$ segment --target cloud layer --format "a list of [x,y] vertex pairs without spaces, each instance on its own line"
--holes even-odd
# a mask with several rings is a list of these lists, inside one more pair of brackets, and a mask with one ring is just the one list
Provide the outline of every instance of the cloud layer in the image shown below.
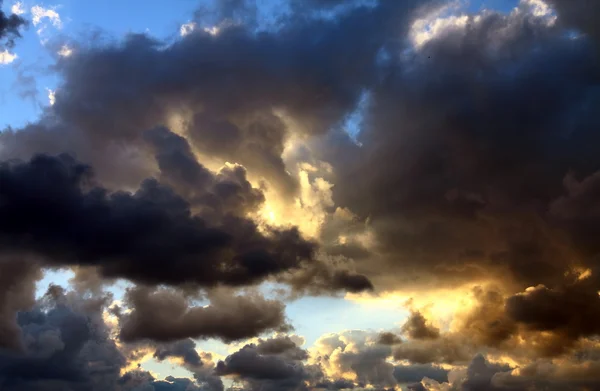
[[[218,1],[214,10],[198,10],[177,39],[166,43],[143,33],[100,44],[82,39],[55,64],[62,81],[53,95],[54,102],[39,119],[20,129],[6,128],[0,135],[0,388],[10,390],[222,390],[230,383],[254,391],[285,390],[583,390],[600,388],[598,342],[600,314],[600,184],[598,89],[600,78],[596,2],[523,0],[510,11],[481,10],[473,13],[446,1],[312,2],[289,1],[275,23],[265,27],[258,16],[258,5],[249,1]],[[390,297],[409,311],[407,318],[385,330],[353,330],[323,335],[312,347],[303,347],[286,312],[285,301],[308,295],[343,295],[367,303],[381,303]],[[72,291],[53,286],[42,299],[35,299],[36,283],[47,268],[76,270]],[[159,379],[135,366],[145,356],[184,367],[193,377]],[[0,14],[0,38],[10,48],[25,22],[20,16]],[[200,350],[196,343],[210,339],[241,347],[222,358]],[[130,284],[121,302],[115,302],[106,289],[118,279]],[[53,15],[37,10],[32,23]]]

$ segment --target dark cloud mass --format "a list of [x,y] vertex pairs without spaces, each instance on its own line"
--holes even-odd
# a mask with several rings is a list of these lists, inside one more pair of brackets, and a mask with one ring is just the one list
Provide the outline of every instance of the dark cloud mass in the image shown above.
[[[14,45],[14,40],[21,37],[20,28],[27,25],[27,21],[20,16],[15,14],[11,14],[7,15],[4,11],[0,9],[0,50],[5,47],[12,48]],[[3,1],[0,1],[0,7],[1,9],[3,5]]]
[[291,328],[286,322],[283,303],[273,300],[268,300],[257,294],[247,294],[240,297],[229,293],[218,293],[211,296],[211,304],[204,307],[190,307],[185,297],[181,294],[167,290],[152,291],[147,288],[139,287],[128,291],[125,298],[128,306],[134,310],[128,315],[123,315],[120,336],[123,341],[132,342],[145,339],[157,341],[170,342],[188,338],[216,338],[229,342],[246,339],[272,330],[287,331]]
[[[10,391],[184,391],[224,391],[224,377],[245,391],[364,390],[491,391],[600,390],[600,154],[600,27],[599,0],[521,0],[510,11],[470,10],[448,1],[391,0],[344,2],[336,0],[284,1],[268,27],[260,16],[260,1],[227,0],[200,8],[193,16],[196,29],[167,42],[144,34],[130,34],[120,41],[74,40],[72,55],[59,58],[54,68],[61,80],[53,103],[33,123],[0,131],[0,389]],[[398,302],[410,311],[397,330],[347,331],[322,336],[306,350],[298,337],[283,334],[292,330],[283,302],[260,294],[264,282],[281,284],[274,291],[294,300],[303,295],[360,294],[364,301],[413,296],[414,300]],[[36,283],[45,269],[74,268],[73,292],[53,286],[42,299],[35,300]],[[161,362],[179,363],[194,379],[168,378],[159,380],[134,365],[146,354]],[[25,20],[0,12],[0,50],[12,47]],[[199,348],[207,338],[244,347],[219,360]],[[122,278],[130,283],[121,306],[105,293],[105,285]]]
[[312,258],[313,244],[305,241],[296,230],[273,230],[269,236],[263,236],[252,221],[231,215],[224,216],[219,225],[211,227],[199,216],[192,214],[190,204],[167,187],[152,179],[145,180],[135,193],[111,192],[94,185],[90,168],[65,155],[54,157],[40,155],[27,162],[8,161],[0,165],[0,239],[4,250],[35,252],[44,257],[53,265],[97,265],[105,276],[122,277],[141,282],[176,284],[187,282],[210,286],[219,283],[235,285],[248,284],[280,271],[299,266],[301,262]]
[[412,339],[422,340],[427,339],[436,339],[440,336],[440,332],[438,328],[432,325],[428,324],[426,318],[419,312],[417,311],[412,313],[406,322],[402,327],[402,331],[408,335]]
[[[412,270],[422,284],[425,276],[451,283],[488,278],[491,272],[506,274],[523,288],[540,283],[555,284],[572,265],[568,248],[571,240],[581,241],[580,233],[557,231],[552,216],[547,213],[549,205],[564,194],[563,179],[571,171],[583,179],[600,168],[589,145],[597,143],[597,118],[584,108],[597,103],[595,87],[598,81],[597,60],[586,38],[570,39],[562,31],[527,11],[525,2],[509,15],[491,12],[469,17],[466,26],[452,26],[424,44],[418,51],[396,61],[386,75],[386,81],[371,88],[371,103],[359,139],[361,147],[348,144],[344,154],[356,154],[357,158],[336,167],[338,174],[334,193],[337,203],[369,219],[376,236],[376,248],[380,261],[365,263],[362,271],[372,276],[380,270],[397,267],[398,274],[405,273],[404,283],[417,280],[405,274]],[[581,262],[588,264],[595,262],[588,251]]]

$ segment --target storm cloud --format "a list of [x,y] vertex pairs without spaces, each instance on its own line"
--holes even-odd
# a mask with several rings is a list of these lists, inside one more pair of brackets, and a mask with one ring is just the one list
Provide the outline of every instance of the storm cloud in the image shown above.
[[35,252],[46,258],[51,265],[97,265],[105,276],[128,278],[137,282],[177,284],[189,282],[210,286],[219,283],[234,285],[248,284],[283,270],[299,266],[302,261],[311,259],[315,246],[301,238],[297,230],[273,230],[270,236],[263,236],[252,221],[231,215],[225,216],[218,226],[211,227],[201,218],[191,213],[189,203],[165,186],[153,179],[145,180],[135,193],[119,192],[112,193],[101,187],[93,185],[91,168],[64,154],[56,157],[39,155],[26,162],[3,162],[0,167],[1,231],[0,235],[4,250]]
[[[73,42],[73,55],[58,59],[55,68],[61,80],[53,103],[35,122],[0,132],[0,386],[9,390],[50,390],[69,385],[74,390],[223,390],[222,376],[252,391],[325,389],[504,390],[577,390],[598,388],[600,297],[600,262],[599,53],[598,6],[593,0],[521,0],[512,10],[470,10],[446,1],[399,1],[357,2],[289,0],[269,27],[258,19],[258,2],[220,1],[210,10],[198,9],[186,34],[165,42],[146,34],[129,34],[123,40]],[[308,349],[286,333],[294,329],[282,299],[340,294],[359,303],[385,303],[382,312],[398,306],[408,309],[407,318],[398,317],[398,329],[348,330],[322,336]],[[76,268],[75,289],[88,295],[81,300],[55,287],[41,300],[35,300],[35,285],[47,268]],[[156,379],[141,369],[122,373],[136,359],[135,348],[159,361],[179,362],[195,379]],[[24,20],[0,12],[0,41],[11,47]],[[104,283],[121,279],[130,282],[122,303],[109,308]],[[209,339],[244,346],[217,359],[199,347]],[[259,293],[266,283],[279,285],[270,294]],[[103,318],[117,317],[112,333]]]

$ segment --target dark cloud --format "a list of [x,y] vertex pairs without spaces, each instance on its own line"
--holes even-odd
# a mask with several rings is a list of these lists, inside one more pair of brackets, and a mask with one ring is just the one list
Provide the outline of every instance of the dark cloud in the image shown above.
[[279,357],[268,355],[262,355],[252,346],[246,346],[239,351],[229,356],[217,365],[217,372],[222,375],[236,375],[245,378],[260,380],[277,380],[286,379],[294,377],[302,378],[303,374],[301,368],[289,365]]
[[294,341],[290,336],[279,336],[264,340],[260,340],[256,347],[257,353],[264,355],[282,355],[291,359],[294,360],[300,361],[308,359],[308,355],[307,351],[299,347],[296,341]]
[[431,339],[436,339],[440,336],[440,332],[438,328],[428,323],[424,316],[418,311],[413,311],[407,320],[402,327],[402,331],[407,334],[408,337],[412,339],[422,340]]
[[[182,359],[197,379],[157,381],[139,372],[120,379],[124,388],[182,389],[203,386],[222,390],[217,374],[240,379],[246,389],[263,391],[307,388],[396,387],[400,378],[414,389],[440,389],[445,376],[434,363],[463,366],[448,373],[449,389],[480,390],[597,388],[597,359],[576,357],[597,335],[600,248],[598,130],[599,81],[597,7],[591,0],[549,0],[559,15],[556,23],[537,12],[533,1],[523,1],[509,13],[488,11],[440,21],[420,35],[412,19],[442,17],[429,2],[381,0],[374,6],[345,6],[338,1],[293,2],[289,15],[280,15],[274,29],[258,31],[257,9],[250,1],[221,1],[213,16],[219,32],[213,35],[201,28],[171,43],[159,42],[145,35],[131,35],[121,42],[97,45],[81,43],[71,57],[58,60],[62,81],[53,106],[34,124],[1,133],[0,216],[1,275],[8,273],[0,292],[0,342],[28,354],[6,351],[5,389],[40,388],[25,377],[19,359],[31,366],[31,374],[56,388],[65,383],[115,382],[115,367],[98,377],[81,368],[86,361],[71,355],[87,343],[66,341],[61,326],[80,342],[91,338],[82,316],[52,311],[14,315],[30,306],[39,266],[91,268],[100,278],[125,278],[139,284],[178,286],[174,288],[135,287],[127,294],[132,313],[120,313],[122,340],[152,344],[157,359]],[[442,332],[415,310],[404,327],[407,339],[402,342],[392,334],[368,335],[352,332],[323,339],[311,365],[306,364],[308,353],[282,336],[247,346],[214,367],[186,338],[217,338],[230,342],[288,328],[282,304],[252,293],[242,296],[214,293],[207,308],[192,303],[193,289],[253,285],[268,280],[289,284],[296,295],[381,289],[414,291],[483,284],[472,292],[471,307],[453,319],[451,332]],[[295,229],[264,228],[250,218],[264,203],[266,190],[275,189],[283,202],[295,202],[300,189],[294,164],[310,160],[328,163],[333,200],[324,210],[321,253]],[[342,130],[363,96],[368,96],[356,142]],[[97,295],[103,285],[92,275],[79,274],[76,280],[88,294]],[[482,351],[521,363],[517,371],[485,360]],[[286,161],[292,142],[309,146]],[[324,373],[355,374],[356,382],[349,383]],[[75,152],[79,159],[34,154]],[[15,37],[20,20],[0,31]],[[582,30],[584,36],[573,38],[564,27]],[[389,362],[391,358],[410,362],[404,367]],[[206,168],[231,162],[218,172]],[[30,326],[49,323],[42,331]],[[48,301],[65,296],[56,291]]]
[[222,376],[228,376],[241,381],[245,384],[245,388],[252,390],[304,390],[308,389],[305,382],[314,379],[316,375],[322,375],[320,371],[304,364],[305,356],[284,354],[290,349],[278,354],[271,351],[274,349],[265,349],[265,345],[270,347],[274,344],[281,344],[282,340],[278,339],[267,342],[263,341],[257,345],[251,344],[245,346],[216,365],[216,373]]
[[551,289],[541,285],[511,297],[506,300],[506,313],[513,319],[523,325],[529,330],[554,333],[556,340],[554,350],[546,350],[546,353],[553,355],[559,354],[571,348],[577,340],[582,337],[595,336],[599,334],[598,323],[597,319],[600,315],[600,297],[594,283],[583,280],[561,288]]
[[122,376],[117,382],[115,390],[124,391],[200,391],[204,389],[193,382],[192,380],[185,378],[176,378],[172,376],[169,376],[163,380],[157,380],[148,372],[139,370],[129,372]]
[[344,270],[341,264],[334,262],[330,262],[327,259],[319,262],[314,262],[288,273],[283,274],[277,277],[278,281],[287,284],[293,288],[292,294],[299,295],[303,294],[318,295],[337,293],[341,290],[355,293],[367,291],[372,291],[374,288],[372,283],[367,276],[348,270]]
[[591,36],[596,42],[600,37],[600,30],[598,26],[598,16],[600,12],[600,7],[598,3],[592,0],[576,0],[572,1],[566,0],[547,0],[546,2],[556,10],[560,18],[559,22],[569,27],[577,29],[582,32]]
[[412,384],[407,386],[408,391],[428,391],[428,389],[420,382],[418,383]]
[[[229,23],[220,26],[219,34],[213,35],[200,29],[167,46],[144,35],[131,35],[121,44],[102,47],[82,43],[70,58],[62,59],[58,67],[65,80],[56,93],[56,103],[47,117],[19,132],[3,132],[4,156],[27,158],[34,152],[76,152],[81,159],[97,168],[103,182],[135,184],[153,169],[146,164],[141,134],[146,130],[168,122],[172,114],[183,114],[183,132],[199,152],[224,160],[240,163],[253,172],[268,178],[272,186],[288,197],[297,190],[297,183],[286,171],[281,155],[289,133],[322,134],[343,119],[358,98],[364,85],[376,79],[376,56],[383,42],[403,28],[411,9],[418,1],[386,2],[377,8],[357,7],[336,21],[310,17],[302,12],[285,17],[277,31],[256,33],[251,23]],[[298,125],[292,130],[275,110]],[[224,8],[243,10],[238,2]],[[106,151],[111,151],[111,159],[107,159]]]
[[[483,355],[476,355],[464,371],[455,371],[452,376],[452,382],[448,385],[449,389],[467,391],[491,391],[510,390],[514,388],[505,388],[497,385],[496,377],[511,371],[510,367],[503,365],[499,365],[488,362]],[[418,383],[415,390],[434,389],[433,386],[440,386],[439,382],[434,379],[427,378],[426,381],[420,382],[420,389]],[[516,388],[513,390],[518,390],[521,388]],[[425,388],[428,386],[432,388]]]
[[[598,104],[595,87],[598,80],[597,60],[588,39],[570,39],[558,25],[549,25],[547,18],[534,15],[529,4],[523,3],[509,14],[491,11],[466,16],[466,24],[454,23],[440,29],[418,48],[405,51],[403,56],[391,58],[382,73],[382,83],[373,85],[358,138],[360,147],[338,135],[323,143],[320,157],[330,162],[336,174],[333,196],[337,206],[348,208],[368,223],[375,239],[369,249],[373,255],[357,263],[357,271],[370,277],[376,285],[390,287],[456,285],[497,275],[507,276],[506,283],[516,285],[521,289],[540,283],[551,285],[560,283],[564,273],[572,267],[572,250],[579,251],[584,244],[569,248],[581,232],[574,232],[556,224],[547,213],[549,205],[563,194],[563,178],[570,170],[585,178],[598,170],[600,165],[589,146],[597,142],[597,117],[590,108]],[[595,261],[587,255],[580,262],[591,264]]]
[[441,382],[447,382],[448,378],[448,373],[449,371],[440,367],[428,364],[415,364],[411,365],[398,365],[394,367],[394,376],[398,383],[419,383],[424,377]]
[[269,331],[286,331],[291,329],[286,320],[284,304],[278,301],[266,299],[255,292],[238,295],[227,292],[219,292],[210,297],[211,304],[205,307],[190,307],[188,300],[180,292],[164,289],[153,290],[143,287],[128,289],[125,299],[132,312],[122,317],[120,336],[123,341],[132,342],[146,339],[156,341],[170,342],[186,338],[217,338],[227,342],[250,338]]
[[263,236],[253,221],[231,215],[224,216],[219,225],[212,228],[201,218],[193,214],[188,203],[170,189],[151,179],[144,181],[136,193],[118,192],[113,193],[94,185],[90,168],[65,155],[53,157],[39,155],[28,162],[5,162],[0,165],[0,217],[0,240],[6,250],[35,252],[44,257],[53,265],[95,265],[105,277],[123,277],[139,282],[177,284],[186,282],[209,286],[218,283],[237,285],[252,283],[278,272],[299,266],[302,261],[311,259],[315,245],[304,240],[296,229],[284,230],[272,229],[268,236]]
[[[7,15],[4,11],[0,10],[0,49],[5,46],[9,48],[14,47],[14,40],[21,37],[20,28],[27,25],[27,21],[24,20],[21,16],[14,14]],[[0,1],[0,9],[2,6],[4,1]]]
[[24,347],[21,352],[15,352],[0,350],[0,383],[3,390],[11,391],[24,390],[56,390],[60,389],[87,390],[104,390],[113,387],[119,376],[120,369],[125,363],[125,359],[109,335],[109,331],[102,319],[102,310],[106,304],[106,298],[81,299],[71,292],[67,293],[61,287],[51,286],[46,294],[32,309],[18,313],[17,321]]
[[[154,358],[160,361],[171,358],[177,358],[183,361],[182,366],[193,374],[197,386],[188,379],[181,379],[174,381],[167,378],[165,380],[171,383],[180,385],[186,389],[196,387],[200,390],[203,389],[209,391],[223,391],[224,387],[222,380],[215,372],[215,364],[212,359],[212,354],[203,352],[199,353],[196,349],[196,344],[191,338],[170,343],[158,345],[154,353]],[[155,390],[158,386],[154,383]]]
[[198,162],[191,149],[186,139],[173,133],[165,128],[155,128],[145,133],[146,138],[152,145],[156,152],[155,156],[161,173],[161,180],[170,185],[189,201],[192,207],[199,208],[201,215],[217,219],[228,213],[243,217],[251,212],[255,212],[264,201],[264,196],[261,190],[252,187],[247,178],[246,171],[243,166],[235,165],[222,168],[216,176]]
[[398,336],[395,334],[391,332],[383,332],[379,334],[378,344],[379,343],[385,345],[394,345],[402,343],[402,339]]
[[545,360],[531,362],[514,370],[508,366],[491,363],[483,355],[476,355],[465,369],[455,369],[449,372],[450,382],[444,382],[425,377],[418,383],[412,386],[414,390],[437,390],[442,389],[466,391],[497,391],[544,390],[552,391],[567,390],[577,391],[598,388],[599,380],[597,373],[597,362],[587,361],[565,364],[560,364]]
[[444,363],[453,364],[463,364],[469,361],[469,360],[478,349],[476,344],[460,333],[444,333],[439,338],[432,340],[417,340],[403,343],[394,347],[393,352],[393,357],[397,360],[407,360],[414,364],[440,364]]
[[155,351],[155,357],[160,360],[172,357],[182,358],[184,367],[194,372],[194,379],[168,377],[163,380],[156,379],[147,372],[136,370],[122,373],[131,360],[140,360],[129,347],[117,345],[113,337],[114,329],[104,321],[104,313],[112,301],[112,296],[104,293],[83,296],[77,291],[68,291],[59,286],[51,285],[45,295],[34,302],[31,309],[19,312],[16,319],[19,333],[15,338],[22,341],[22,349],[18,351],[0,348],[0,389],[8,391],[57,391],[61,390],[84,391],[154,391],[161,390],[184,391],[200,390],[209,391],[223,391],[223,385],[219,377],[213,374],[215,366],[209,354],[196,352],[193,341],[187,340],[158,346]]
[[499,346],[514,335],[518,333],[517,324],[505,313],[505,301],[503,295],[494,289],[484,289],[480,287],[475,287],[472,293],[475,300],[475,304],[463,318],[461,324],[462,333],[476,343],[487,346]]
[[333,381],[327,380],[329,381],[323,381],[315,384],[314,388],[316,389],[339,390],[352,389],[356,388],[353,382],[348,380],[342,379],[337,380]]
[[35,305],[35,295],[36,281],[42,278],[42,273],[38,265],[34,262],[22,256],[9,256],[0,258],[0,347],[16,350],[24,348],[20,336],[20,328],[17,322],[17,312],[30,309]]

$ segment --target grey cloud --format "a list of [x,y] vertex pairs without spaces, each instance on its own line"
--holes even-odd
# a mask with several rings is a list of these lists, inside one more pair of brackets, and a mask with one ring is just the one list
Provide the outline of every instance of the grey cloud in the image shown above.
[[42,279],[42,273],[38,264],[24,256],[20,255],[7,256],[9,257],[0,257],[0,347],[18,350],[24,348],[20,333],[20,329],[17,319],[17,312],[31,309],[35,303],[35,290],[37,280]]
[[170,342],[186,338],[216,338],[229,342],[250,338],[269,331],[285,331],[291,329],[286,320],[283,303],[265,298],[255,293],[250,293],[240,296],[229,293],[218,293],[210,298],[211,304],[206,307],[190,307],[185,297],[177,292],[165,289],[153,290],[142,287],[128,289],[125,300],[132,309],[131,314],[122,316],[120,337],[123,341],[132,342],[146,339],[156,341]]
[[159,360],[162,361],[170,357],[183,358],[184,364],[192,368],[201,367],[202,363],[199,353],[195,349],[196,345],[194,341],[190,339],[185,339],[169,344],[165,344],[160,346],[155,350],[154,357]]
[[[598,103],[594,88],[598,80],[597,62],[588,40],[567,38],[560,26],[550,26],[523,4],[511,14],[489,11],[467,16],[467,25],[455,25],[439,33],[417,50],[407,50],[401,58],[391,58],[381,81],[370,89],[371,98],[358,139],[362,146],[340,141],[342,134],[325,143],[319,158],[329,158],[336,174],[333,195],[337,205],[348,208],[369,224],[374,236],[370,257],[357,262],[357,272],[368,275],[378,285],[452,286],[494,275],[507,275],[506,280],[520,289],[540,283],[550,285],[560,283],[564,272],[570,268],[568,247],[571,236],[577,243],[577,232],[556,224],[547,213],[548,206],[564,193],[562,179],[571,169],[585,177],[597,171],[600,164],[588,146],[597,143],[597,116],[589,109]],[[582,263],[594,264],[593,257],[586,255]]]
[[385,345],[394,345],[402,343],[402,339],[397,335],[391,332],[383,332],[379,334],[378,344],[379,343]]
[[[265,237],[253,221],[227,214],[212,228],[202,219],[191,212],[189,203],[167,187],[152,179],[145,180],[134,194],[122,191],[112,193],[99,186],[95,186],[91,169],[68,156],[62,155],[58,157],[38,156],[27,162],[12,161],[0,163],[0,196],[4,200],[0,207],[0,240],[5,243],[4,250],[24,251],[38,253],[51,265],[69,265],[98,266],[102,275],[111,278],[121,277],[149,283],[165,283],[175,285],[187,283],[209,286],[221,283],[232,285],[251,284],[271,275],[295,267],[312,258],[314,244],[304,240],[296,229],[281,230],[273,229]],[[42,198],[35,194],[46,194]]]
[[409,338],[414,339],[420,340],[432,339],[436,339],[440,336],[440,332],[438,328],[428,323],[424,316],[418,311],[413,311],[409,317],[402,327],[402,331],[407,334]]
[[54,285],[34,308],[19,313],[17,320],[24,345],[24,350],[20,352],[0,351],[0,382],[3,390],[15,391],[29,389],[42,391],[64,389],[101,391],[114,386],[125,360],[108,334],[108,330],[101,318],[102,300],[93,299],[87,300],[79,298],[74,293],[68,293]]
[[396,365],[393,372],[395,379],[400,383],[419,383],[424,377],[441,382],[447,382],[448,378],[448,373],[449,371],[437,366],[429,364],[414,364],[410,365]]
[[[4,11],[0,10],[0,49],[4,46],[11,48],[14,46],[15,39],[21,37],[20,28],[27,25],[27,21],[20,16],[15,14],[6,15]],[[4,1],[0,1],[0,9],[2,6]]]

